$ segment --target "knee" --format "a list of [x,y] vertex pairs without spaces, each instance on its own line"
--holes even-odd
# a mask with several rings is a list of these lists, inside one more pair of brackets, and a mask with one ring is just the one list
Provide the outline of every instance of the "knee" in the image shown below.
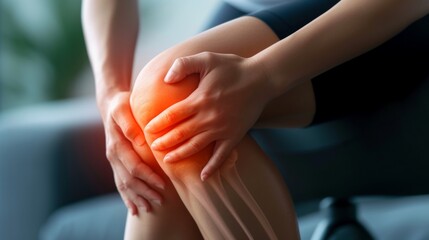
[[[141,129],[145,129],[147,123],[168,107],[187,97],[198,85],[199,78],[195,75],[190,76],[178,83],[174,84],[167,84],[162,81],[171,64],[174,60],[176,56],[172,53],[166,52],[158,56],[144,67],[140,72],[133,87],[130,99],[130,104],[133,114]],[[155,151],[151,149],[158,163],[168,177],[174,182],[183,182],[190,178],[194,179],[199,177],[199,172],[203,169],[200,163],[202,155],[197,156],[175,163],[165,164],[162,159],[167,152]],[[144,131],[146,140],[149,145],[162,134],[152,134]]]
[[139,73],[133,87],[130,98],[130,105],[136,119],[142,128],[153,118],[170,106],[185,98],[197,87],[199,80],[198,76],[194,75],[190,75],[180,82],[173,84],[166,84],[163,80],[165,76],[175,59],[179,57],[174,51],[168,50],[153,58]]

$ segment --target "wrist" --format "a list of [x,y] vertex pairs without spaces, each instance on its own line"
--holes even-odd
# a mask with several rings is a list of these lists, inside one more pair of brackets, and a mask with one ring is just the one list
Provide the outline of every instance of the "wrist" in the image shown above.
[[98,108],[102,116],[103,120],[104,120],[106,115],[108,112],[109,106],[111,102],[118,94],[131,91],[130,90],[130,86],[122,83],[112,84],[106,83],[102,81],[96,81],[96,100]]
[[104,72],[102,73],[95,73],[95,84],[97,100],[101,100],[112,97],[119,92],[130,91],[130,87],[131,77],[129,74],[119,74],[110,72]]
[[261,96],[265,102],[268,102],[281,95],[281,93],[279,90],[278,84],[274,81],[263,59],[254,56],[247,59],[250,61],[249,68],[252,73],[260,83],[259,88],[260,88],[262,92],[262,96]]

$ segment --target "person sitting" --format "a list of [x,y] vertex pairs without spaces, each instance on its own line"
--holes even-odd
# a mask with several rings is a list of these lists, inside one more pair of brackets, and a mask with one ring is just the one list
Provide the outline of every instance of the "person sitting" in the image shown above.
[[[84,32],[95,77],[98,103],[106,131],[107,156],[112,166],[118,190],[130,211],[127,219],[125,239],[300,239],[292,201],[285,183],[271,161],[247,133],[251,127],[305,127],[338,118],[347,114],[373,108],[400,96],[406,89],[414,87],[428,68],[416,57],[427,56],[429,51],[427,30],[429,2],[423,0],[401,1],[397,0],[363,1],[341,0],[314,1],[310,0],[288,1],[227,22],[203,32],[160,53],[141,70],[133,86],[131,86],[131,70],[138,25],[136,1],[95,1],[85,0],[83,6]],[[409,71],[417,73],[411,79],[392,82],[392,78],[379,76],[396,76]]]

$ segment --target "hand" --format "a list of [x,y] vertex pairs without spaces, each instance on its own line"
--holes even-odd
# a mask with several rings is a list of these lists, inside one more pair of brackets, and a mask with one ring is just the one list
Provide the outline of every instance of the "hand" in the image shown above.
[[132,142],[140,146],[145,144],[145,139],[142,131],[134,118],[130,108],[129,102],[130,92],[118,92],[111,98],[103,103],[100,109],[103,117],[106,139],[106,154],[114,173],[115,184],[124,202],[134,216],[137,214],[137,206],[148,212],[151,208],[149,201],[160,204],[162,200],[161,195],[151,187],[155,186],[160,189],[164,188],[165,184],[162,178],[155,173],[152,169],[143,162],[133,148]]
[[168,83],[178,82],[188,75],[198,73],[201,79],[198,88],[185,99],[168,108],[156,117],[146,126],[145,131],[156,133],[173,126],[173,128],[152,143],[151,148],[155,150],[165,150],[174,147],[164,158],[164,162],[174,162],[190,156],[200,151],[211,143],[215,142],[213,155],[201,172],[201,177],[203,181],[218,168],[230,156],[231,152],[257,120],[265,106],[271,98],[268,82],[262,66],[250,58],[243,58],[236,55],[210,53],[206,52],[195,55],[181,58],[176,60],[167,74],[164,81]]

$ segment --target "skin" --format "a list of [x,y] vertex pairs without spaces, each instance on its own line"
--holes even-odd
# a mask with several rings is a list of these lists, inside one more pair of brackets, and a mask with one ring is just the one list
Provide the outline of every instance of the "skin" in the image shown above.
[[112,0],[85,0],[82,4],[82,20],[85,39],[90,60],[95,79],[97,103],[103,120],[106,138],[106,154],[113,171],[117,188],[124,202],[132,214],[138,214],[139,210],[143,212],[150,211],[153,204],[161,203],[163,197],[157,192],[165,187],[165,181],[148,166],[142,160],[133,147],[132,143],[142,146],[146,142],[142,131],[131,112],[129,101],[131,85],[132,68],[136,41],[138,33],[138,24],[137,1],[133,0],[122,1]]
[[[206,53],[180,58],[175,61],[165,79],[169,83],[176,83],[189,74],[199,74],[202,79],[199,88],[183,101],[174,105],[162,113],[149,123],[147,131],[158,132],[175,125],[172,129],[154,142],[153,149],[164,150],[172,146],[176,146],[167,156],[165,161],[178,161],[199,151],[214,141],[217,146],[213,155],[201,174],[201,178],[206,178],[220,166],[244,135],[257,121],[263,105],[279,96],[286,94],[292,88],[331,68],[371,49],[386,41],[429,12],[429,1],[423,0],[404,1],[400,0],[382,0],[378,1],[366,0],[359,1],[351,0],[343,0],[321,16],[288,37],[272,45],[255,55],[248,58],[223,54]],[[210,113],[216,113],[214,120],[209,123],[201,120]],[[198,98],[205,98],[199,103],[191,104],[191,110],[182,111]],[[263,104],[250,104],[255,97]],[[234,96],[242,96],[239,101],[234,100]],[[236,80],[236,84],[231,86],[231,80]],[[223,122],[229,122],[228,126],[223,126]],[[238,111],[241,117],[235,116]],[[254,80],[254,84],[247,83]]]
[[[210,149],[206,151],[205,156],[199,158],[200,165],[188,164],[191,168],[184,171],[174,171],[161,165],[163,155],[159,155],[156,160],[146,142],[142,144],[124,137],[116,143],[117,147],[113,148],[116,158],[110,159],[115,176],[119,176],[118,190],[130,209],[126,226],[126,239],[169,239],[173,238],[198,239],[204,236],[215,239],[219,236],[248,236],[249,232],[243,229],[252,229],[250,234],[256,237],[261,236],[265,239],[274,234],[277,238],[297,239],[298,233],[292,203],[283,182],[276,169],[252,140],[246,140],[242,147],[237,148],[238,157],[236,167],[227,169],[215,179],[205,184],[199,179],[199,172],[209,157]],[[171,96],[176,96],[172,90],[139,89],[138,83],[147,88],[165,86],[162,80],[175,58],[203,51],[231,52],[245,56],[249,56],[279,40],[260,20],[246,18],[234,23],[232,28],[214,30],[210,33],[200,35],[192,40],[166,51],[153,60],[142,72],[136,82],[133,99],[146,96],[151,102],[162,97],[161,93]],[[111,45],[114,41],[106,39],[116,37],[114,29],[124,31],[114,23],[111,30],[108,26],[112,25],[110,21],[101,22],[91,21],[95,14],[100,14],[109,20],[124,12],[116,10],[108,16],[104,16],[112,7],[100,12],[96,2],[84,2],[84,22],[85,35],[96,79],[97,97],[100,106],[110,108],[116,106],[117,111],[107,111],[107,116],[117,120],[119,116],[129,121],[111,121],[118,133],[126,133],[125,129],[134,128],[134,116],[138,116],[140,126],[136,124],[140,130],[156,113],[151,115],[137,114],[143,99],[132,108],[121,99],[120,104],[114,104],[104,99],[110,99],[110,91],[103,92],[104,87],[125,79],[121,77],[116,78],[111,76],[115,72],[115,63],[127,69],[119,60],[123,57],[129,57],[124,50],[118,51]],[[298,125],[297,119],[302,119],[304,125],[309,123],[314,112],[314,103],[311,99],[311,84],[296,89],[295,93],[285,97],[284,102],[300,102],[302,106],[290,107],[288,116]],[[220,43],[212,37],[234,30],[243,25],[248,29],[255,29],[243,33],[239,31],[226,42]],[[249,203],[251,208],[238,209],[227,207],[236,201],[237,195]],[[158,175],[164,184],[164,190],[159,189],[157,192],[162,194],[162,198],[153,194],[155,185],[150,182],[156,180]],[[186,97],[196,86],[197,79],[193,79],[194,88],[180,90],[181,98],[172,98],[172,104]],[[250,37],[254,38],[255,34],[267,36],[246,46],[242,44],[243,38]],[[138,157],[139,163],[126,157],[126,151],[135,153]],[[136,169],[143,168],[146,172],[136,182]],[[276,108],[266,107],[267,116],[275,115]],[[114,95],[125,92],[124,95],[130,92],[121,89],[117,93],[115,88]],[[139,206],[137,215],[130,202]],[[134,112],[132,116],[126,115],[128,107]],[[136,196],[145,200],[140,206]],[[112,133],[106,129],[106,138],[111,137]],[[145,140],[152,141],[148,136],[159,137],[149,133]],[[223,218],[221,212],[230,214],[228,218]],[[125,166],[129,166],[135,170],[130,173]],[[291,101],[295,97],[302,98],[302,101]],[[132,143],[131,148],[118,148]],[[211,217],[213,213],[221,214],[215,218]],[[226,185],[221,185],[219,181],[226,181]],[[177,173],[186,173],[185,178]],[[162,206],[155,204],[158,199]],[[268,228],[266,223],[265,219],[269,219]],[[148,105],[148,109],[157,109]],[[105,121],[105,128],[110,123]],[[172,231],[165,231],[166,226]],[[191,158],[189,162],[197,162]],[[141,188],[141,193],[135,190]],[[269,202],[263,199],[275,200]],[[241,179],[242,184],[237,186]]]
[[[167,183],[165,191],[161,191],[165,200],[161,207],[153,206],[151,213],[143,213],[138,216],[128,216],[126,234],[126,239],[167,239],[174,237],[185,239],[195,239],[198,234],[207,239],[298,239],[299,235],[291,199],[282,178],[272,163],[251,138],[247,136],[240,142],[236,149],[236,157],[231,157],[212,177],[203,182],[200,178],[200,172],[212,154],[215,145],[211,144],[198,153],[176,163],[165,163],[163,160],[167,151],[155,151],[149,147],[164,132],[150,133],[145,131],[146,143],[143,147],[134,146],[144,162],[162,176]],[[188,97],[197,88],[200,78],[196,75],[189,76],[183,81],[174,85],[164,84],[163,79],[173,61],[178,57],[203,51],[230,52],[244,56],[251,56],[278,40],[274,33],[263,23],[253,17],[245,17],[205,32],[165,51],[152,60],[140,73],[134,85],[131,97],[131,109],[141,128],[146,130],[146,124],[169,106]],[[289,116],[291,125],[304,126],[310,122],[314,113],[311,84],[305,84],[292,90],[290,94],[279,98],[267,105],[259,121],[267,124],[278,117]],[[281,111],[272,111],[279,105],[289,102],[300,103]],[[228,45],[214,37],[231,33]],[[267,36],[256,41],[250,41],[243,45],[242,38],[252,38],[256,36]],[[167,226],[170,231],[164,231]]]

